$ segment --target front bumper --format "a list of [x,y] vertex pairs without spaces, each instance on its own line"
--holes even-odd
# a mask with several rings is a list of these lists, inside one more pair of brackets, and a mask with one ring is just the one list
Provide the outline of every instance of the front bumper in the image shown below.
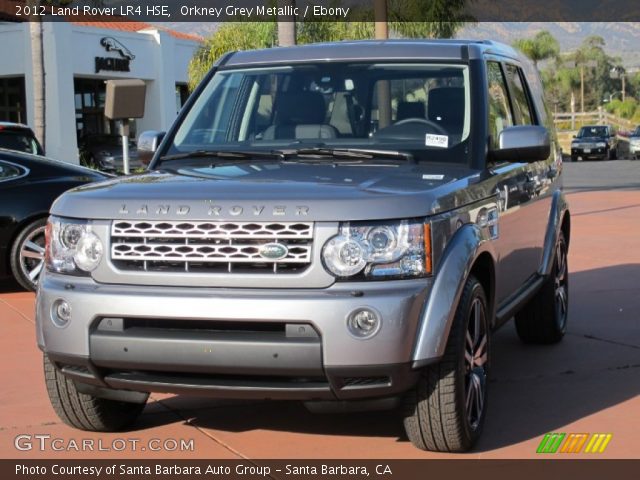
[[571,147],[571,156],[576,158],[589,159],[602,159],[606,158],[608,154],[608,150],[606,147],[592,148],[588,149],[580,148],[575,148]]
[[[46,272],[41,278],[37,301],[37,330],[39,346],[64,373],[80,382],[110,388],[149,392],[191,393],[221,398],[324,399],[370,398],[395,395],[409,389],[418,378],[410,366],[421,312],[431,286],[431,279],[358,283],[337,283],[326,289],[237,289],[106,285],[88,279],[56,275]],[[382,326],[372,338],[356,338],[347,329],[346,320],[350,313],[364,306],[379,312]],[[57,327],[51,319],[53,302],[62,298],[71,305],[72,318],[64,328]]]

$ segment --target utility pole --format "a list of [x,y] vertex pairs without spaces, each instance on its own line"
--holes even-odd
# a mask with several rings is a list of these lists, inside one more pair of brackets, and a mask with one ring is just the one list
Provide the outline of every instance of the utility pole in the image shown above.
[[[378,121],[378,130],[391,124],[391,94],[389,80],[380,80],[377,84]],[[375,36],[376,39],[385,40],[389,38],[388,33],[387,0],[375,0],[374,6]]]
[[584,65],[581,65],[580,69],[581,87],[581,113],[584,113]]

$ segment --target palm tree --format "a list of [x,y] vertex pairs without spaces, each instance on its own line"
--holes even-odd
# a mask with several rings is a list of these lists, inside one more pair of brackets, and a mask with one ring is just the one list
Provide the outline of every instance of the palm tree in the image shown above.
[[[296,44],[296,27],[295,16],[278,16],[277,26],[278,38],[278,46],[292,46]],[[295,7],[295,0],[278,0],[278,7],[282,8],[291,7],[291,8]]]
[[[32,73],[34,108],[34,116],[33,123],[34,133],[44,149],[46,149],[46,76],[44,56],[43,27],[43,16],[35,14],[31,16],[29,24],[30,30],[31,52]],[[74,0],[27,0],[27,5],[31,7],[31,12],[40,12],[39,7],[46,6],[63,6],[71,4]],[[100,6],[103,4],[103,0],[92,0],[91,5]]]
[[520,39],[515,41],[513,45],[524,53],[528,57],[532,60],[536,69],[538,68],[538,62],[547,59],[554,59],[558,58],[560,49],[558,42],[551,34],[549,31],[544,30],[539,32],[531,39]]
[[[39,15],[33,15],[30,19],[29,25],[30,29],[31,53],[34,111],[33,126],[35,135],[42,147],[46,149],[45,122],[45,76],[43,46],[43,30],[42,17]],[[35,12],[42,2],[35,0],[29,0],[28,4],[31,8],[31,11]]]

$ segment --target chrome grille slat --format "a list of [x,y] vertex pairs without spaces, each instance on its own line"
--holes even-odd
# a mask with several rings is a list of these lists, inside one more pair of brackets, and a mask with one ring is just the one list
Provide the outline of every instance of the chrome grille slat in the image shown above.
[[143,238],[155,237],[160,238],[187,238],[224,239],[244,237],[255,239],[311,239],[313,235],[313,223],[301,222],[194,222],[160,221],[127,222],[117,221],[112,224],[111,235],[120,237]]
[[[158,271],[166,272],[176,268],[186,273],[211,269],[220,272],[221,266],[228,275],[256,272],[274,274],[299,272],[311,265],[313,246],[313,222],[264,222],[194,221],[116,221],[112,222],[110,231],[111,239],[111,259],[116,267],[123,270]],[[267,258],[260,254],[260,246],[269,243],[278,243],[287,247],[287,254],[280,259]],[[236,272],[233,266],[242,267],[242,273]]]

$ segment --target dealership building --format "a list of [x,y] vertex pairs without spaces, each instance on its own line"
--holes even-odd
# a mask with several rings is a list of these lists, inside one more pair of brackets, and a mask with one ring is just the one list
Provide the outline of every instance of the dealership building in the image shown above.
[[[118,133],[117,125],[104,116],[105,81],[111,79],[142,79],[146,85],[145,116],[133,122],[133,131],[139,133],[146,130],[167,130],[187,97],[188,63],[201,43],[199,37],[157,27],[141,22],[87,22],[57,21],[43,23],[46,134],[45,145],[47,156],[74,163],[79,161],[78,142],[85,134]],[[33,127],[34,103],[30,25],[26,22],[0,22],[0,120],[25,123]]]

